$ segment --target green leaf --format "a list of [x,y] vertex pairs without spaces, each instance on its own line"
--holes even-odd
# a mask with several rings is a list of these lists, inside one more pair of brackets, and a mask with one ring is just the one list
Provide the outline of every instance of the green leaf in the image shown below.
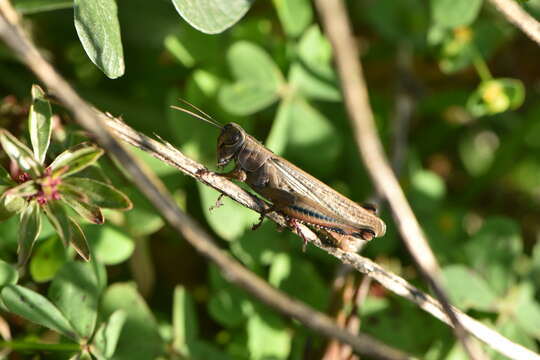
[[6,220],[20,211],[27,205],[27,201],[19,196],[15,196],[7,194],[3,194],[5,195],[0,196],[0,222]]
[[19,278],[17,270],[14,267],[2,260],[0,260],[0,288],[4,286],[9,285],[16,284]]
[[210,280],[212,291],[208,305],[208,311],[213,318],[221,324],[228,328],[235,327],[244,322],[247,317],[247,309],[251,304],[244,293],[226,281],[215,266],[210,266]]
[[14,6],[17,11],[22,14],[31,14],[48,11],[63,9],[72,8],[73,6],[73,0],[14,0],[13,3]]
[[229,50],[227,54],[227,60],[232,74],[236,81],[232,84],[226,85],[221,88],[219,95],[220,104],[229,112],[238,115],[247,115],[252,114],[267,107],[278,99],[280,91],[284,85],[284,79],[279,69],[272,59],[263,49],[256,45],[245,41],[238,41]]
[[434,22],[439,26],[451,28],[456,28],[456,27],[469,25],[476,19],[482,4],[482,0],[431,0],[432,17]]
[[97,260],[102,263],[108,265],[113,265],[121,263],[130,257],[134,250],[135,245],[132,239],[123,231],[121,231],[110,225],[99,226],[93,225],[84,226],[84,231],[92,241],[92,250]]
[[32,279],[37,283],[46,282],[52,280],[56,274],[64,264],[67,258],[65,252],[65,250],[58,236],[55,235],[38,244],[30,261],[29,268]]
[[47,299],[38,293],[18,285],[8,285],[3,288],[0,294],[2,300],[8,310],[28,320],[57,332],[67,337],[75,340],[76,336],[75,332],[68,321],[58,309]]
[[499,296],[505,293],[510,286],[515,282],[516,273],[512,271],[512,267],[517,258],[522,252],[522,241],[519,226],[511,219],[503,217],[493,217],[486,220],[479,231],[470,238],[465,246],[465,251],[468,261],[479,274],[489,283],[491,287]]
[[163,340],[160,336],[156,321],[144,300],[136,290],[134,285],[126,283],[116,283],[108,288],[103,297],[102,304],[104,310],[106,314],[110,314],[118,310],[123,310],[127,317],[118,341],[116,352],[112,359],[119,359],[141,360],[154,359],[162,354],[164,346]]
[[446,282],[446,288],[453,304],[465,311],[471,308],[482,311],[496,311],[495,307],[497,299],[496,295],[490,288],[487,282],[472,270],[462,265],[452,265],[444,268],[443,272],[443,276]]
[[311,2],[307,0],[273,0],[274,5],[281,23],[286,33],[292,37],[298,37],[304,30],[313,20],[313,12],[311,6]]
[[128,210],[132,208],[132,203],[124,194],[112,186],[102,182],[88,178],[70,177],[63,180],[63,184],[59,187],[66,186],[79,193],[83,193],[88,198],[89,202],[101,208],[106,208],[122,210]]
[[38,191],[38,187],[35,180],[29,180],[20,184],[5,191],[3,196],[24,197],[29,197],[36,194]]
[[266,146],[280,155],[286,154],[286,158],[293,163],[301,163],[303,169],[312,174],[324,175],[333,172],[337,164],[337,158],[341,150],[342,142],[340,137],[333,125],[328,119],[303,98],[299,96],[288,97],[288,98],[281,102],[274,123],[266,141]]
[[467,107],[472,114],[477,117],[496,114],[510,110],[514,110],[521,106],[525,98],[525,89],[523,84],[519,79],[501,78],[482,82],[477,89],[469,98],[467,103]]
[[31,252],[35,242],[39,235],[41,230],[41,216],[39,207],[36,201],[33,201],[29,204],[21,215],[21,218],[19,231],[18,252],[18,260],[19,266],[25,265],[31,254]]
[[172,345],[175,350],[176,351],[186,357],[191,357],[190,348],[197,339],[198,335],[198,326],[194,301],[184,287],[178,286],[174,290],[173,305],[173,336]]
[[291,65],[288,77],[290,86],[296,89],[304,96],[309,99],[328,101],[340,101],[342,97],[335,78],[330,79],[326,79],[314,73],[303,64],[296,62]]
[[214,231],[221,237],[229,241],[231,241],[241,236],[249,226],[256,223],[258,218],[258,214],[248,209],[226,197],[221,198],[223,205],[210,211],[209,208],[215,205],[220,193],[213,189],[203,184],[197,183],[201,200],[201,204],[206,219]]
[[[268,280],[272,285],[280,289],[317,309],[322,311],[327,308],[329,300],[329,295],[328,287],[318,273],[317,270],[311,263],[300,258],[294,258],[291,254],[282,253],[274,256],[270,269]],[[305,284],[310,284],[306,288]],[[301,287],[303,290],[298,292]]]
[[32,151],[5,129],[0,129],[0,142],[6,153],[13,161],[15,161],[21,170],[30,174],[34,179],[40,176],[43,170],[39,163],[34,158]]
[[12,179],[10,175],[3,166],[0,166],[0,186],[11,186],[15,184],[17,183]]
[[99,327],[92,341],[92,353],[98,357],[98,359],[109,359],[114,355],[122,329],[126,320],[126,313],[120,309],[111,314],[108,320]]
[[[56,157],[54,161],[50,165],[51,170],[53,171],[53,175],[60,174],[64,178],[81,171],[87,167],[93,164],[103,155],[104,151],[92,143],[85,142],[76,145],[66,150]],[[63,169],[67,166],[67,170]]]
[[83,260],[89,261],[91,257],[90,249],[84,233],[81,228],[79,224],[70,217],[71,235],[70,244],[76,251]]
[[103,224],[105,220],[100,208],[95,205],[83,202],[69,194],[63,192],[61,199],[83,218],[88,221],[95,224]]
[[514,309],[514,316],[516,321],[525,332],[539,340],[540,340],[540,329],[538,325],[540,322],[540,304],[535,299],[535,290],[531,283],[525,283],[516,289],[518,293],[517,298],[512,308]]
[[117,15],[117,8],[115,0],[96,0],[92,1],[80,0],[74,0],[74,22],[77,33],[86,53],[93,63],[104,72],[105,75],[112,79],[118,78],[124,74],[125,69],[119,22]]
[[52,131],[52,113],[49,101],[46,99],[44,91],[37,85],[32,85],[32,104],[29,111],[28,125],[29,129],[30,137],[33,149],[34,157],[40,164],[44,164],[46,155],[50,142]]
[[292,335],[283,322],[279,317],[268,311],[260,310],[248,318],[247,328],[248,342],[247,344],[251,359],[288,359],[291,349]]
[[96,324],[98,300],[100,294],[100,290],[94,270],[91,264],[79,262],[71,261],[66,263],[56,275],[48,291],[49,297],[69,322],[81,339],[89,339],[93,332]]
[[70,243],[71,237],[71,225],[67,214],[65,209],[60,200],[53,200],[48,202],[43,207],[46,215],[49,221],[61,239],[66,248]]
[[254,0],[231,0],[226,2],[218,0],[172,0],[176,9],[183,19],[196,29],[207,34],[215,34],[220,33],[233,25],[242,18],[249,9]]

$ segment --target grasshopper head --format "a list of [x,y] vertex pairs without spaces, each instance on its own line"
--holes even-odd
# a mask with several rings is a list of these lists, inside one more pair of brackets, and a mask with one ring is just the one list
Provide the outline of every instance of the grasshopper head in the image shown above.
[[218,160],[218,166],[223,166],[227,165],[230,161],[234,159],[235,157],[243,147],[245,140],[246,135],[244,130],[238,125],[234,123],[230,123],[223,126],[220,136],[218,138],[217,148]]

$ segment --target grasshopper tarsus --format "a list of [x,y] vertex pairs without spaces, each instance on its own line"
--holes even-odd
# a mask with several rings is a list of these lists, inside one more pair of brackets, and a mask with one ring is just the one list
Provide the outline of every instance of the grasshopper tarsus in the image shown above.
[[300,222],[293,218],[288,218],[287,222],[290,227],[294,230],[295,230],[298,235],[303,239],[302,252],[305,252],[306,250],[308,241],[303,232],[299,226],[299,224]]
[[222,206],[223,206],[222,198],[224,197],[224,194],[220,194],[217,199],[214,205],[209,207],[209,211],[212,211]]

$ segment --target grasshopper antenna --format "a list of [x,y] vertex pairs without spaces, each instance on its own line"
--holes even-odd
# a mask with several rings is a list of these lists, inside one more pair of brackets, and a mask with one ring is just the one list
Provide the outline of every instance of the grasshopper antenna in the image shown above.
[[200,113],[197,113],[186,108],[184,108],[172,105],[170,107],[173,109],[178,110],[198,119],[201,120],[221,129],[224,127],[220,124],[209,115],[207,114],[199,108],[192,104],[180,98],[179,100],[198,111]]

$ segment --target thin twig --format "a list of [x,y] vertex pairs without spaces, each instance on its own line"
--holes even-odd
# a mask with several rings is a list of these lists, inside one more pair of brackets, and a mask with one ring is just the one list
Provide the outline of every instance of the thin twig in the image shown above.
[[396,178],[384,153],[383,147],[378,135],[369,101],[367,90],[357,48],[352,33],[351,27],[344,4],[342,0],[317,0],[316,5],[326,33],[334,49],[337,68],[340,77],[346,105],[352,124],[361,157],[379,192],[384,195],[389,204],[397,223],[400,233],[409,251],[427,282],[432,286],[433,290],[451,321],[457,337],[470,357],[478,360],[486,358],[479,346],[471,340],[451,308],[447,296],[443,290],[440,279],[440,269],[423,232]]
[[16,53],[47,87],[73,114],[78,123],[95,137],[98,143],[104,148],[122,165],[136,185],[174,229],[202,254],[212,260],[220,269],[224,277],[271,307],[286,315],[299,320],[307,327],[326,336],[348,343],[360,354],[379,359],[404,359],[408,357],[401,352],[392,348],[365,334],[353,335],[343,329],[336,326],[329,317],[312,309],[301,302],[291,298],[271,286],[259,277],[244,267],[214,244],[213,239],[193,220],[178,208],[164,186],[157,177],[145,172],[135,160],[109,132],[105,122],[109,118],[104,114],[99,114],[76,93],[71,87],[52,67],[41,55],[19,26],[17,18],[13,17],[14,10],[8,0],[0,0],[0,35],[11,49]]
[[540,23],[522,8],[518,1],[514,0],[489,0],[506,18],[539,45],[540,45]]
[[[106,125],[112,129],[116,136],[177,168],[187,174],[229,196],[236,201],[260,213],[265,205],[256,197],[248,193],[233,183],[214,174],[200,171],[204,166],[185,156],[178,150],[162,144],[132,129],[122,122],[92,109],[91,121],[106,121]],[[302,227],[302,231],[308,241],[344,263],[349,264],[358,271],[371,277],[391,292],[408,299],[430,314],[448,324],[448,318],[442,310],[439,302],[416,288],[400,277],[384,269],[372,261],[357,254],[345,252],[337,248],[326,245],[312,232],[306,227]],[[67,91],[65,96],[59,98],[65,103],[64,97],[72,99],[73,92],[71,88],[66,89],[61,78],[61,85],[57,84],[57,73],[52,79],[42,73],[41,66],[45,66],[45,71],[52,71],[39,54],[28,56],[24,54],[28,51],[37,52],[35,48],[21,32],[18,26],[6,23],[1,14],[5,9],[6,0],[0,0],[0,37],[4,38],[10,47],[18,53],[52,91],[63,94],[57,90]],[[257,288],[259,282],[263,282],[264,298],[275,296],[266,294],[267,284],[250,272],[245,273],[235,271],[240,265],[217,249],[213,243],[203,231],[199,232],[200,227],[195,223],[192,232],[196,234],[194,246],[204,255],[208,257],[224,270],[223,274],[232,282],[253,294],[252,288]],[[466,329],[497,351],[513,359],[540,360],[540,356],[520,345],[512,342],[500,334],[456,309],[454,309]],[[296,312],[298,308],[296,300],[291,303],[282,301],[281,293],[278,297],[283,306],[292,308],[282,312],[303,322],[303,318],[314,315],[303,310]],[[343,340],[339,328],[333,337],[350,344],[356,349],[359,344],[355,341]],[[268,217],[280,224],[285,224],[282,217],[272,212]],[[321,333],[327,334],[308,324],[303,324]],[[175,219],[172,224],[176,230],[179,226]],[[233,265],[228,269],[228,261],[233,261]],[[216,251],[220,253],[214,259],[213,255]],[[361,345],[370,348],[370,343]],[[247,278],[256,277],[253,282]],[[314,323],[318,324],[319,320],[315,318]],[[69,107],[77,115],[72,106]],[[182,233],[190,231],[182,229]],[[192,242],[192,233],[189,238]],[[83,102],[86,110],[87,104]],[[315,317],[320,314],[315,312]],[[201,239],[196,238],[200,235]]]

